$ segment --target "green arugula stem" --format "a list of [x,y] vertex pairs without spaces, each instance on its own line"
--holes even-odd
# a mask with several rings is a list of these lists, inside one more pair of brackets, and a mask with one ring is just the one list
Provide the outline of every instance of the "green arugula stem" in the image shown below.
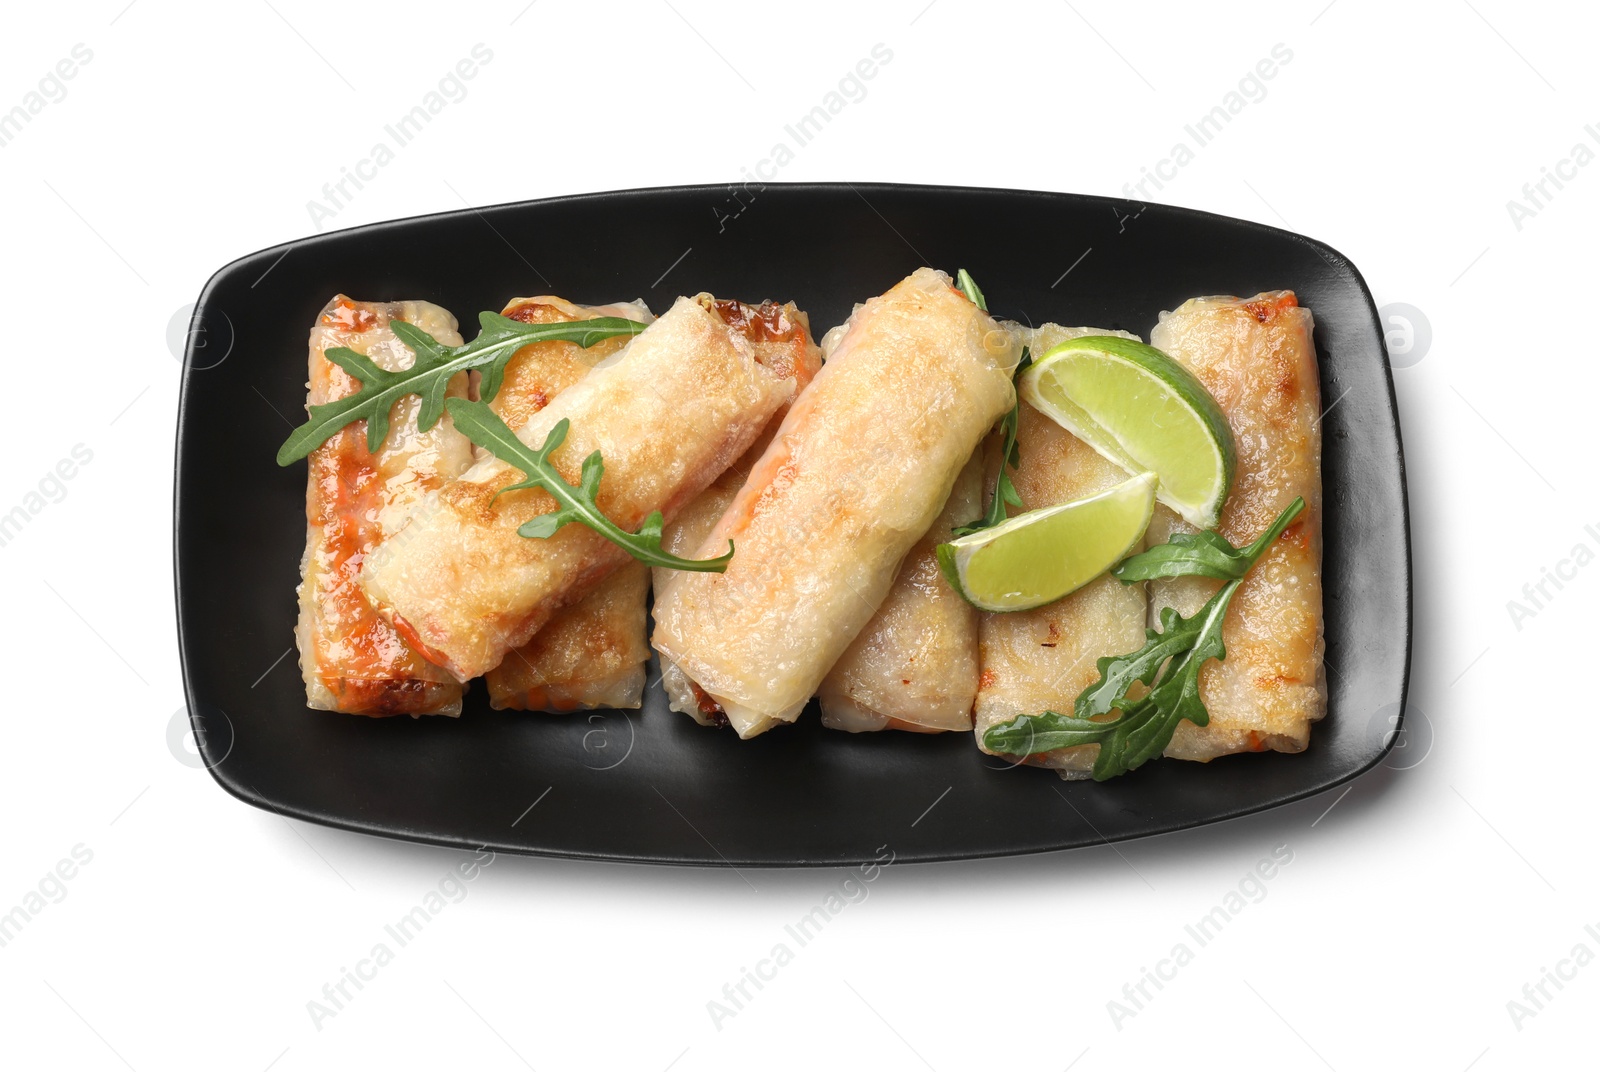
[[1245,548],[1236,548],[1214,531],[1174,534],[1168,542],[1129,557],[1111,571],[1125,585],[1153,579],[1186,576],[1203,576],[1221,580],[1242,578],[1255,562],[1301,513],[1305,506],[1303,498],[1297,497],[1257,539]]
[[[980,518],[951,530],[952,537],[959,538],[1000,524],[1008,519],[1008,507],[1013,506],[1020,508],[1024,505],[1007,469],[1015,469],[1020,463],[1020,449],[1017,442],[1022,400],[1018,393],[1011,409],[1001,422],[1000,428],[1003,439],[1000,467],[996,478],[995,489],[986,513]],[[1013,376],[1013,388],[1031,363],[1031,355],[1025,346]]]
[[983,293],[966,269],[962,268],[957,273],[956,282],[957,288],[980,309],[986,312],[988,311],[985,297]]
[[632,557],[648,565],[693,572],[724,572],[735,551],[731,539],[727,553],[712,559],[682,559],[663,550],[661,538],[663,516],[659,510],[649,514],[635,534],[627,532],[604,515],[596,502],[604,468],[600,451],[593,451],[582,463],[579,486],[571,486],[562,477],[548,458],[565,440],[571,423],[564,417],[551,428],[543,444],[536,450],[523,443],[487,404],[452,397],[444,403],[457,429],[503,462],[524,472],[525,480],[503,487],[502,492],[536,487],[544,490],[559,504],[559,510],[530,519],[519,527],[518,533],[527,538],[549,538],[568,523],[581,523],[627,551]]
[[[1163,754],[1182,719],[1201,727],[1210,719],[1200,693],[1200,672],[1207,661],[1226,659],[1223,630],[1228,608],[1245,575],[1306,507],[1298,496],[1256,540],[1244,548],[1236,548],[1214,532],[1175,535],[1169,542],[1129,558],[1113,572],[1126,584],[1154,578],[1204,576],[1226,581],[1196,614],[1185,619],[1170,607],[1161,610],[1161,629],[1147,628],[1145,645],[1136,652],[1098,659],[1099,679],[1077,696],[1072,717],[1051,711],[1021,716],[991,728],[983,735],[986,748],[999,753],[1024,756],[1089,744],[1100,745],[1092,773],[1097,782],[1128,772]],[[1142,696],[1131,696],[1135,684],[1150,686]],[[1116,718],[1103,718],[1115,710]]]
[[[1006,469],[1016,467],[1020,459],[1016,440],[1020,415],[1021,398],[1017,396],[1011,409],[1001,422],[1003,445],[999,470],[993,495],[986,513],[981,518],[951,529],[951,536],[957,538],[995,526],[1008,519],[1008,506],[1022,507],[1023,503]],[[963,268],[958,270],[956,281],[957,288],[981,310],[988,312],[985,296],[967,270]],[[1025,346],[1013,376],[1013,387],[1032,361]]]
[[368,358],[346,347],[329,348],[323,355],[362,383],[358,392],[326,404],[310,406],[308,421],[295,429],[277,452],[277,463],[283,467],[305,457],[346,426],[360,419],[367,420],[367,449],[376,453],[387,435],[392,404],[411,394],[422,398],[417,427],[423,432],[431,429],[444,411],[446,387],[456,373],[481,368],[480,398],[491,401],[499,390],[507,363],[523,346],[546,341],[569,341],[586,348],[609,337],[640,334],[648,325],[625,318],[603,317],[562,323],[526,324],[488,311],[480,314],[481,333],[474,340],[459,347],[444,347],[420,328],[396,319],[388,325],[397,337],[416,354],[411,367],[394,373],[380,368]]

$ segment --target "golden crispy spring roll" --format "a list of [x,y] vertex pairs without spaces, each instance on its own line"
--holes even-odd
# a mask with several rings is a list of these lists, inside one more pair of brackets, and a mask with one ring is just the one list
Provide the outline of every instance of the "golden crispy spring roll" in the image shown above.
[[[663,532],[663,548],[680,557],[693,557],[733,500],[759,456],[757,448],[764,450],[765,443],[759,442],[685,508],[673,522],[665,526]],[[690,715],[696,722],[706,726],[727,726],[727,719],[721,707],[687,677],[668,656],[661,655],[662,683],[668,697],[670,709]],[[658,607],[664,590],[678,570],[653,569],[653,587]],[[764,432],[762,439],[770,439]]]
[[[785,405],[770,419],[765,430],[745,453],[663,528],[663,546],[670,554],[692,558],[720,519],[776,433],[790,406]],[[812,338],[806,313],[767,301],[760,306],[746,309],[746,315],[763,326],[764,333],[775,339],[790,339],[798,392],[804,390],[821,367],[822,352]],[[662,658],[662,679],[671,710],[687,713],[704,726],[726,726],[727,720],[719,705],[693,684],[670,659]],[[652,571],[654,591],[659,595],[677,571],[657,567]],[[784,320],[791,314],[799,317],[799,330],[793,330]]]
[[[425,434],[417,430],[418,399],[412,396],[393,405],[388,435],[375,453],[367,451],[365,420],[347,426],[310,454],[306,506],[308,526],[302,569],[296,637],[309,708],[365,715],[460,714],[462,687],[452,676],[427,661],[377,613],[358,584],[364,560],[402,523],[406,512],[427,493],[460,475],[473,463],[473,445],[444,418]],[[397,339],[389,324],[396,319],[411,323],[446,345],[461,345],[455,318],[444,309],[426,302],[369,303],[338,295],[323,309],[310,333],[308,401],[316,406],[356,393],[360,383],[323,356],[329,348],[349,347],[388,371],[410,367],[415,355]],[[447,391],[458,398],[467,392],[467,375],[454,377]]]
[[[614,336],[585,348],[567,341],[548,341],[529,345],[518,351],[507,364],[500,389],[488,405],[512,430],[520,430],[555,398],[628,343],[629,336]],[[517,322],[533,324],[563,323],[602,317],[617,317],[648,323],[654,318],[643,301],[584,307],[552,295],[511,299],[501,314]]]
[[[1232,491],[1224,506],[1217,531],[1238,547],[1253,541],[1299,495],[1307,508],[1260,559],[1233,596],[1223,627],[1226,660],[1205,665],[1199,686],[1210,717],[1204,728],[1182,720],[1164,755],[1203,762],[1229,753],[1270,750],[1298,753],[1308,746],[1311,723],[1324,716],[1326,705],[1322,634],[1321,550],[1320,393],[1310,311],[1299,306],[1293,291],[1274,291],[1250,298],[1210,297],[1192,299],[1160,319],[1151,342],[1190,369],[1216,399],[1233,431],[1238,456]],[[1162,607],[1172,606],[1185,616],[1197,612],[1221,584],[1201,577],[1151,581],[1152,625]],[[1164,506],[1158,506],[1147,539],[1154,546],[1178,531],[1195,531]]]
[[953,287],[945,274],[924,268],[856,310],[831,357],[792,408],[754,470],[699,551],[702,557],[734,540],[737,550],[725,574],[683,573],[670,579],[657,600],[652,644],[718,705],[742,738],[795,718],[844,650],[878,610],[906,554],[939,514],[961,470],[986,432],[1013,403],[1011,375],[1018,356],[1017,341]]
[[[582,459],[599,449],[606,464],[597,505],[614,523],[632,532],[655,510],[670,518],[748,448],[776,410],[794,396],[795,372],[786,343],[768,341],[748,321],[733,317],[709,295],[679,299],[673,308],[615,354],[533,416],[517,435],[537,448],[558,421],[571,421],[566,439],[550,458],[565,481],[578,485]],[[542,488],[500,492],[523,477],[517,469],[490,457],[481,459],[462,477],[427,497],[401,532],[384,544],[362,574],[366,590],[413,645],[464,681],[496,667],[509,651],[524,644],[561,609],[579,600],[629,559],[627,552],[583,524],[568,524],[545,540],[519,536],[520,524],[559,508]]]
[[513,709],[557,713],[598,708],[640,708],[650,650],[647,643],[646,600],[649,588],[649,567],[632,560],[609,576],[580,601],[560,611],[524,645],[511,651],[485,678],[492,707],[497,710]]
[[942,576],[934,548],[951,538],[951,530],[974,520],[983,512],[983,455],[980,449],[961,472],[937,520],[907,556],[884,603],[830,671],[818,689],[823,723],[829,727],[854,733],[892,728],[920,732],[969,731],[978,683],[978,612],[955,592]]
[[[980,683],[975,710],[975,730],[980,749],[987,729],[1021,715],[1052,710],[1071,715],[1076,697],[1098,678],[1097,659],[1138,650],[1145,640],[1146,594],[1142,585],[1127,586],[1105,574],[1060,601],[1029,611],[983,614],[980,624]],[[1092,495],[1129,479],[1127,473],[1024,401],[1019,412],[1018,446],[1020,463],[1011,476],[1027,510],[1046,507]],[[1087,778],[1100,746],[1090,745],[1037,754],[1027,762],[1055,769],[1065,778]],[[1036,330],[1009,325],[1021,334],[1036,359],[1061,341],[1089,335],[1113,335],[1136,338],[1123,332],[1048,324]],[[989,487],[999,460],[997,450],[990,462]]]
[[[546,626],[484,676],[492,708],[557,712],[598,708],[639,708],[648,658],[645,568],[632,562],[607,579],[582,600],[557,612]],[[553,399],[628,341],[620,336],[583,348],[568,342],[543,342],[523,348],[508,363],[502,385],[489,407],[513,429],[521,428]],[[643,302],[581,307],[556,296],[512,299],[502,314],[523,323],[558,323],[611,315],[647,322],[652,318]]]

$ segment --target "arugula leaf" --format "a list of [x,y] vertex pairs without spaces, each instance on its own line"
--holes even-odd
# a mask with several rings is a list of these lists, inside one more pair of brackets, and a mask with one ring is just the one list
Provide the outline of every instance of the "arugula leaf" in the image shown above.
[[[1053,711],[1019,717],[988,729],[983,739],[987,748],[1010,755],[1031,755],[1060,748],[1091,744],[1101,745],[1092,772],[1098,782],[1130,771],[1161,754],[1171,739],[1179,721],[1186,718],[1203,727],[1210,719],[1199,693],[1199,674],[1206,660],[1225,658],[1222,628],[1229,602],[1241,581],[1229,581],[1196,615],[1185,619],[1168,607],[1163,612],[1163,631],[1147,630],[1147,645],[1138,652],[1099,660],[1102,679],[1079,696],[1073,718]],[[1127,690],[1136,680],[1148,684],[1155,677],[1155,686],[1141,698],[1129,699]],[[1113,707],[1122,709],[1118,718],[1098,722],[1087,716],[1107,714]],[[1119,683],[1121,690],[1113,695],[1111,689]]]
[[990,728],[984,735],[985,747],[1007,755],[1033,755],[1064,748],[1092,744],[1102,744],[1118,726],[1121,720],[1099,722],[1071,717],[1049,710],[1036,715],[1022,716]]
[[1297,497],[1257,539],[1245,548],[1236,548],[1214,531],[1174,534],[1167,543],[1129,557],[1110,572],[1125,584],[1160,578],[1187,576],[1203,576],[1221,580],[1241,579],[1268,546],[1282,534],[1305,507],[1304,499]]
[[1162,609],[1161,629],[1147,628],[1145,646],[1135,652],[1123,655],[1101,657],[1095,664],[1100,677],[1078,696],[1074,705],[1074,715],[1082,720],[1105,714],[1118,707],[1126,707],[1129,688],[1136,682],[1149,685],[1170,657],[1181,655],[1192,647],[1197,639],[1197,633],[1191,624],[1192,620],[1184,619],[1171,607]]
[[[1021,507],[1023,503],[1006,470],[1008,466],[1014,468],[1019,464],[1020,456],[1016,441],[1021,401],[1019,395],[1010,411],[1002,420],[1001,427],[1004,438],[1001,463],[994,494],[985,515],[969,523],[951,529],[951,536],[958,538],[997,525],[1008,519],[1007,506]],[[988,312],[985,296],[965,268],[957,270],[956,287],[981,310]],[[1013,376],[1013,386],[1031,362],[1026,346]]]
[[[1003,437],[1002,459],[993,496],[987,511],[982,517],[951,530],[952,537],[957,538],[998,525],[1008,519],[1007,506],[1023,507],[1023,501],[1006,469],[1020,465],[1020,450],[1017,439],[1022,401],[1019,393],[1013,406],[1000,425]],[[1013,377],[1014,386],[1031,363],[1029,351],[1025,346]]]
[[958,269],[956,280],[957,288],[980,309],[987,313],[988,309],[984,295],[966,269]]
[[528,344],[552,340],[569,341],[586,348],[608,337],[640,334],[647,325],[626,318],[604,317],[563,323],[527,324],[490,312],[480,313],[481,334],[461,347],[444,347],[422,330],[404,321],[390,321],[391,331],[417,355],[411,367],[394,373],[380,368],[368,358],[345,347],[329,348],[324,356],[361,382],[360,391],[334,402],[310,407],[308,421],[295,429],[277,452],[277,463],[283,467],[305,457],[350,423],[366,419],[368,451],[376,451],[387,435],[391,408],[401,398],[414,394],[423,399],[417,423],[422,432],[431,429],[445,410],[445,393],[449,380],[458,372],[481,368],[480,397],[489,401],[497,394],[509,359]]
[[[984,735],[985,746],[999,753],[1025,756],[1078,745],[1099,744],[1092,775],[1098,782],[1128,772],[1161,755],[1184,718],[1201,727],[1209,723],[1209,715],[1200,693],[1199,676],[1206,661],[1226,658],[1223,629],[1228,608],[1245,575],[1306,506],[1298,496],[1256,540],[1240,550],[1213,532],[1175,536],[1172,541],[1126,560],[1114,573],[1126,584],[1157,577],[1206,576],[1227,581],[1194,616],[1184,618],[1169,606],[1161,611],[1161,630],[1147,629],[1145,646],[1135,652],[1098,659],[1099,679],[1077,696],[1072,717],[1051,711],[1021,716],[990,728]],[[1141,697],[1128,695],[1136,682],[1152,687]],[[1114,710],[1121,711],[1116,718],[1102,719]]]
[[1227,609],[1241,581],[1235,579],[1219,590],[1195,616],[1185,620],[1168,608],[1163,613],[1163,625],[1169,628],[1176,624],[1194,638],[1192,646],[1180,656],[1174,656],[1150,691],[1124,709],[1124,714],[1098,754],[1092,773],[1099,782],[1137,768],[1147,761],[1159,757],[1170,742],[1180,720],[1187,719],[1198,726],[1208,725],[1209,715],[1199,692],[1199,674],[1209,659],[1223,660],[1226,653],[1222,632]]
[[629,533],[603,515],[596,502],[603,471],[603,460],[598,449],[583,459],[578,487],[567,484],[548,458],[565,440],[571,424],[565,417],[555,424],[538,450],[525,445],[486,403],[451,397],[444,403],[458,431],[505,463],[521,470],[526,479],[506,486],[501,492],[540,487],[555,499],[561,509],[528,520],[517,531],[526,538],[548,538],[570,522],[584,524],[648,565],[694,572],[724,572],[734,552],[733,541],[723,556],[705,560],[680,559],[662,549],[661,535],[663,516],[659,510],[649,515],[636,533]]

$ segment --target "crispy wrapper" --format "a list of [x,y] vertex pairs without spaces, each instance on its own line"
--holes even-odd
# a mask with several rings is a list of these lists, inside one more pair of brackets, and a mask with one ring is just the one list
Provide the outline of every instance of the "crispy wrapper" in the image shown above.
[[[571,428],[550,460],[568,484],[579,484],[581,462],[598,449],[606,467],[596,500],[601,511],[620,527],[632,532],[655,510],[671,518],[747,449],[775,411],[793,397],[796,377],[786,340],[767,339],[766,328],[744,317],[745,307],[704,296],[680,299],[668,313],[535,414],[517,432],[524,442],[538,448],[554,425],[565,418]],[[518,469],[486,456],[459,479],[426,497],[402,532],[382,546],[362,574],[365,589],[406,639],[463,681],[497,667],[508,652],[525,644],[562,609],[577,602],[630,559],[628,553],[585,525],[570,523],[545,540],[519,536],[519,525],[558,506],[542,488],[501,491],[522,478]]]
[[[980,623],[980,683],[975,710],[975,730],[981,750],[985,731],[1020,715],[1054,711],[1070,715],[1077,696],[1098,678],[1098,658],[1137,650],[1144,642],[1147,599],[1143,584],[1128,586],[1105,574],[1057,602],[1028,611],[984,614]],[[1026,510],[1038,509],[1096,494],[1128,479],[1128,474],[1025,401],[1020,408],[1018,439],[1020,464],[1011,475]],[[1115,335],[1136,339],[1125,332],[1048,324],[1036,330],[1011,326],[1023,337],[1035,359],[1064,340],[1092,335]],[[1090,745],[1039,753],[1026,761],[1057,770],[1065,778],[1087,778],[1100,746]],[[991,452],[988,488],[999,463],[998,449]]]
[[[1151,342],[1187,367],[1215,397],[1233,431],[1238,457],[1233,485],[1217,530],[1238,547],[1252,541],[1299,495],[1307,508],[1255,565],[1233,597],[1223,628],[1226,659],[1205,665],[1199,682],[1210,717],[1204,728],[1182,720],[1164,755],[1203,762],[1229,753],[1270,750],[1296,753],[1308,747],[1311,725],[1326,712],[1321,574],[1320,394],[1311,312],[1299,306],[1293,291],[1273,291],[1250,298],[1210,297],[1192,299],[1161,318]],[[1195,613],[1221,584],[1201,577],[1151,581],[1152,625],[1161,608],[1171,606],[1186,616]],[[1154,546],[1176,531],[1194,531],[1163,505],[1158,507],[1147,538]]]
[[903,559],[933,523],[978,442],[1013,402],[1011,374],[1018,357],[1017,341],[932,269],[921,270],[856,310],[817,377],[795,403],[751,474],[700,549],[700,557],[719,552],[731,538],[738,549],[726,573],[673,576],[657,598],[653,646],[721,709],[742,738],[794,719],[887,595]]
[[[358,583],[366,560],[389,538],[419,501],[466,470],[473,462],[473,445],[444,418],[425,434],[416,428],[420,400],[411,396],[394,404],[388,434],[376,452],[367,451],[365,420],[342,429],[308,456],[307,541],[302,563],[296,638],[309,708],[364,715],[460,714],[462,687],[451,675],[430,662],[377,612]],[[328,348],[347,347],[368,357],[379,367],[393,371],[410,367],[415,357],[389,327],[395,319],[411,323],[446,345],[461,345],[456,320],[448,311],[426,302],[362,303],[339,294],[323,309],[310,333],[308,402],[320,405],[356,393],[360,383],[324,356]],[[447,393],[458,398],[467,393],[468,376],[453,377]]]

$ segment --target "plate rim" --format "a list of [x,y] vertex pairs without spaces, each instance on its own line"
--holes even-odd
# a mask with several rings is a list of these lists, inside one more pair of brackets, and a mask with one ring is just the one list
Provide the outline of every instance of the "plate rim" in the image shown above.
[[[807,181],[757,183],[761,189],[833,194],[880,191],[956,197],[997,195],[1045,200],[1056,199],[1113,207],[1137,204],[1198,222],[1240,227],[1306,247],[1353,280],[1366,306],[1368,326],[1380,342],[1383,395],[1395,443],[1394,460],[1398,480],[1402,603],[1399,711],[1395,729],[1370,756],[1347,770],[1266,801],[1226,808],[1197,823],[1176,818],[1150,828],[1099,836],[1099,844],[1112,844],[1216,825],[1276,809],[1325,793],[1369,773],[1390,754],[1405,723],[1414,654],[1414,566],[1408,474],[1397,394],[1379,312],[1369,286],[1354,262],[1327,242],[1287,229],[1191,207],[1103,195],[1018,188],[887,182]],[[657,853],[531,847],[490,841],[476,846],[465,840],[283,803],[222,772],[223,763],[200,722],[185,625],[182,557],[184,438],[191,417],[192,381],[197,373],[195,333],[186,338],[175,423],[172,498],[172,556],[175,621],[185,704],[203,767],[230,796],[272,814],[399,842],[463,850],[475,848],[514,855],[585,861],[713,868],[790,869],[851,866],[874,862],[877,857],[846,854],[826,859],[800,855],[731,860]],[[273,253],[281,261],[297,248],[430,222],[464,219],[489,212],[654,196],[711,193],[749,187],[750,183],[713,183],[640,187],[575,193],[419,214],[340,228],[261,248],[225,263],[206,278],[191,314],[191,326],[203,313],[214,291],[244,268]],[[895,863],[929,864],[1063,853],[1097,844],[1088,843],[913,852]]]

